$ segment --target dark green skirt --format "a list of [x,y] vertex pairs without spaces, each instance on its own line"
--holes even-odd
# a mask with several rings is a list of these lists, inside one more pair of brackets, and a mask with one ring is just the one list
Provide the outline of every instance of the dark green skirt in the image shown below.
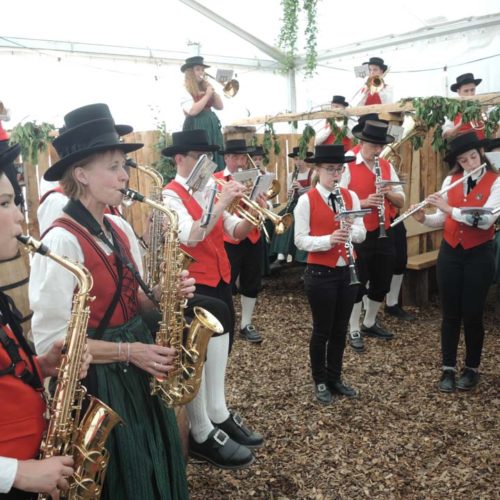
[[[198,115],[186,117],[183,126],[183,131],[201,129],[205,130],[208,136],[209,143],[213,145],[219,145],[222,151],[224,146],[223,142],[223,138],[221,130],[221,124],[216,114],[211,110],[203,110]],[[223,156],[215,152],[213,160],[218,166],[217,171],[224,170],[225,166]]]
[[[178,429],[174,411],[166,407],[158,397],[150,395],[149,374],[132,364],[118,363],[94,364],[97,381],[97,396],[119,414],[124,423],[114,428],[106,444],[111,456],[106,477],[104,490],[101,498],[105,500],[179,500],[188,498],[188,488]],[[107,329],[102,336],[102,340],[113,342],[139,342],[152,344],[154,339],[139,316],[121,326]],[[88,336],[92,338],[92,329]]]
[[294,239],[294,223],[292,223],[288,230],[284,233],[280,235],[274,235],[271,245],[270,250],[270,254],[274,255],[283,254],[287,259],[287,255],[291,255],[294,261],[305,263],[307,260],[307,252],[300,250],[295,246]]

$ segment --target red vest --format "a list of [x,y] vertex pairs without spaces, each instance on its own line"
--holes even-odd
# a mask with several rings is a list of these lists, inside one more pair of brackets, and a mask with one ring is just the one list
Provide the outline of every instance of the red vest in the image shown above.
[[1,120],[0,123],[0,141],[5,141],[9,139],[9,137],[7,133],[3,127],[2,124]]
[[[319,191],[315,187],[306,194],[309,198],[310,210],[310,229],[309,234],[312,236],[321,236],[328,235],[340,228],[340,222],[335,220],[335,216],[330,207],[326,204]],[[338,261],[339,257],[343,257],[344,261],[348,262],[348,256],[344,244],[337,244],[327,251],[315,252],[309,252],[307,258],[308,264],[317,264],[330,267],[335,267]],[[341,188],[341,193],[347,210],[352,210],[352,198],[348,189]]]
[[[260,228],[255,227],[247,234],[247,238],[254,244],[260,239]],[[224,241],[233,244],[239,244],[241,240],[235,240],[231,238],[224,233]],[[217,178],[221,178],[229,181],[229,176],[224,176],[224,171],[220,171],[213,174]],[[218,186],[219,191],[222,186]]]
[[[349,151],[352,147],[352,139],[346,136],[342,139],[342,143],[345,151]],[[330,133],[330,134],[322,144],[323,145],[330,145],[335,144],[335,142],[336,136],[332,133]],[[329,125],[327,121],[324,128],[329,127]]]
[[[485,139],[484,126],[484,122],[480,121],[478,121],[478,125],[483,127],[484,128],[478,130],[472,126],[471,122],[463,123],[461,127],[459,129],[459,133],[463,133],[471,131],[475,132],[478,139],[483,140]],[[461,119],[461,113],[458,113],[455,118],[453,122],[455,126],[458,124]]]
[[[348,164],[351,179],[348,188],[356,193],[360,200],[366,199],[370,194],[376,193],[375,179],[375,175],[363,162],[358,164],[354,161]],[[371,206],[371,212],[364,217],[364,223],[367,231],[374,231],[379,227],[378,212],[377,208]],[[379,159],[379,163],[383,180],[390,180],[391,176],[390,163],[384,159]],[[385,228],[388,229],[390,225],[390,204],[386,197],[384,200],[385,214]]]
[[[204,110],[210,110],[213,104],[213,102],[214,98],[212,96],[207,102],[204,108]],[[204,96],[204,94],[202,95],[198,95],[194,97],[193,96],[193,101],[196,102],[200,101]]]
[[354,156],[357,156],[358,152],[359,153],[361,146],[359,143],[355,145],[354,145],[351,150]]
[[[203,241],[197,243],[195,247],[190,247],[180,244],[181,248],[195,259],[189,268],[190,275],[194,277],[198,283],[213,287],[217,286],[221,279],[226,283],[230,283],[231,273],[229,261],[224,246],[224,234],[222,217],[220,217],[210,233],[205,237]],[[203,211],[200,206],[192,196],[186,197],[186,189],[175,180],[169,183],[164,189],[172,190],[179,196],[191,217],[196,221],[201,219]]]
[[[46,423],[43,415],[45,411],[45,403],[41,394],[32,387],[13,375],[0,376],[0,399],[1,403],[0,420],[0,456],[10,457],[22,460],[32,459],[37,457]],[[10,367],[11,360],[0,343],[0,371]],[[31,366],[28,356],[20,346],[19,353],[26,364],[22,366],[18,365],[19,369],[26,367],[31,370]],[[7,325],[0,325],[4,332],[18,344],[15,336]],[[40,371],[35,357],[35,362],[40,375]]]
[[364,104],[365,105],[382,104],[382,102],[380,96],[378,92],[374,93],[373,95],[368,92],[366,93],[368,94]]
[[[444,238],[447,243],[454,248],[460,243],[465,250],[482,244],[493,239],[494,235],[494,227],[493,225],[487,230],[476,228],[456,221],[449,216],[445,219],[444,232]],[[462,182],[447,192],[448,204],[452,207],[483,207],[490,194],[492,185],[499,176],[495,173],[488,170],[468,195],[464,195]],[[452,176],[451,183],[456,181],[464,175],[460,173]]]
[[[95,297],[90,306],[89,328],[97,328],[112,301],[118,282],[118,274],[115,253],[107,255],[86,229],[81,226],[71,219],[61,218],[56,220],[49,230],[53,227],[62,227],[67,230],[77,238],[84,256],[84,264],[93,276],[94,284],[90,294]],[[121,295],[109,322],[108,328],[119,326],[134,318],[139,313],[138,296],[138,285],[131,271],[126,266],[123,270],[123,277]],[[134,263],[130,248],[130,244],[126,235],[115,223],[108,219],[112,225],[128,260]]]

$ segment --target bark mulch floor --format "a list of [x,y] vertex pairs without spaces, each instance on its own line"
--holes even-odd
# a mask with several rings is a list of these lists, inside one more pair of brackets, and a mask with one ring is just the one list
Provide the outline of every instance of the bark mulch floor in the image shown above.
[[[308,343],[311,327],[310,312],[300,280],[301,268],[292,268],[266,280],[256,308],[255,323],[266,338],[261,345],[252,345],[238,339],[231,354],[227,376],[227,397],[230,408],[241,414],[249,426],[265,435],[265,446],[255,452],[256,461],[250,468],[238,471],[223,471],[191,459],[188,469],[191,499],[233,499],[264,498],[268,499],[439,498],[487,499],[500,498],[499,449],[499,394],[500,327],[493,319],[492,310],[486,317],[487,332],[483,353],[480,385],[471,393],[442,394],[435,388],[440,372],[439,339],[440,311],[435,303],[424,310],[408,309],[418,317],[413,323],[404,323],[382,315],[381,322],[397,336],[391,342],[366,339],[367,351],[358,355],[347,346],[344,359],[344,380],[359,391],[360,397],[354,401],[338,397],[331,406],[324,407],[315,402],[309,366]],[[463,343],[458,358],[463,360]]]

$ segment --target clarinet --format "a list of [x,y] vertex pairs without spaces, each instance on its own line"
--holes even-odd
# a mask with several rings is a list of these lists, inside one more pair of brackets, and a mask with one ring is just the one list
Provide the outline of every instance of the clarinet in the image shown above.
[[[387,238],[385,226],[385,200],[377,207],[379,223],[379,238]],[[376,187],[376,193],[378,194],[380,193],[382,178],[381,169],[379,163],[379,157],[375,155],[374,160],[375,181]]]
[[[349,269],[350,281],[349,285],[351,286],[360,284],[357,273],[354,256],[354,250],[351,235],[351,231],[349,230],[348,238],[346,240],[344,244],[347,253],[348,259],[348,265]],[[336,201],[339,207],[339,215],[343,214],[346,211],[344,201],[341,192],[340,185],[336,182],[333,192]],[[340,223],[341,229],[345,229],[345,218],[341,218]]]
[[[293,202],[294,201],[297,190],[294,188],[292,188],[292,192],[288,198],[286,207],[284,213],[286,214],[290,213],[290,209]],[[291,177],[292,185],[298,179],[299,169],[298,165],[294,167],[294,171],[292,174],[292,179]]]

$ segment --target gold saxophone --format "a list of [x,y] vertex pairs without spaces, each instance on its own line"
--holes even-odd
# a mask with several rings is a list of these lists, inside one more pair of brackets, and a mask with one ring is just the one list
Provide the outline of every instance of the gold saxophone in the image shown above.
[[[29,236],[22,235],[17,238],[31,251],[47,256],[62,266],[74,275],[78,282],[78,291],[74,294],[71,315],[68,325],[67,334],[62,353],[55,392],[50,405],[50,419],[47,433],[41,445],[41,459],[68,454],[74,458],[74,474],[69,480],[69,488],[67,492],[61,492],[61,497],[73,500],[82,500],[99,499],[109,459],[109,454],[105,447],[105,443],[111,431],[121,420],[118,414],[97,398],[90,396],[89,407],[81,420],[80,414],[86,390],[79,380],[78,376],[86,342],[86,334],[92,297],[88,296],[93,284],[92,276],[85,267],[52,253],[45,245]],[[39,494],[39,500],[49,499],[51,495]]]
[[208,343],[213,333],[223,333],[223,327],[216,317],[206,310],[200,307],[194,307],[194,318],[190,325],[185,323],[184,312],[187,302],[180,294],[180,287],[179,276],[182,270],[188,268],[192,259],[180,247],[178,236],[178,219],[177,214],[160,203],[150,199],[135,191],[128,189],[124,189],[120,191],[130,199],[145,203],[155,210],[161,211],[165,217],[164,224],[165,228],[162,258],[160,260],[160,278],[159,285],[161,292],[160,304],[161,318],[155,344],[176,349],[178,354],[173,363],[173,369],[164,377],[151,379],[151,394],[160,396],[167,406],[172,407],[186,404],[194,398],[199,388],[201,381]]

